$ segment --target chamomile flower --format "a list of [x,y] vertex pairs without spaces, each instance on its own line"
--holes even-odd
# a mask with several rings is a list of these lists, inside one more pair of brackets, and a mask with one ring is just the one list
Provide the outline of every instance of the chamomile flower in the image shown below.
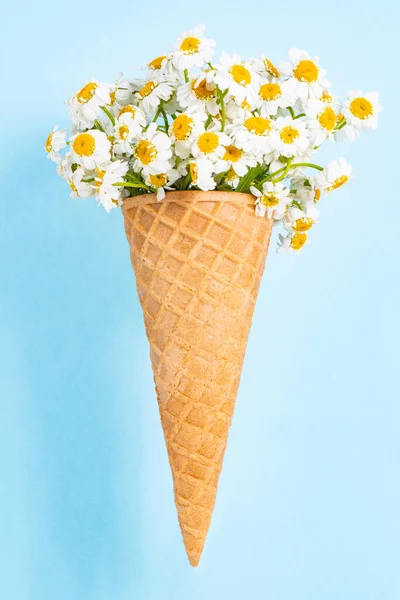
[[134,149],[134,155],[133,170],[140,173],[144,168],[147,173],[157,174],[166,172],[170,168],[169,161],[172,155],[170,138],[165,133],[158,131],[156,123],[152,123],[147,130],[143,133]]
[[172,187],[176,180],[180,178],[180,174],[178,170],[171,168],[164,173],[152,174],[151,173],[147,174],[144,173],[144,179],[146,184],[154,190],[156,191],[158,201],[164,200],[165,194],[165,190],[172,190]]
[[240,179],[238,175],[235,171],[234,168],[231,167],[226,175],[225,180],[225,184],[229,185],[232,189],[235,189],[239,183]]
[[159,80],[155,77],[153,79],[146,81],[142,87],[135,94],[140,107],[146,115],[152,114],[159,105],[161,101],[168,101],[173,94],[174,86],[173,82],[167,79]]
[[81,165],[87,169],[93,169],[100,165],[109,161],[110,157],[111,144],[106,134],[98,130],[91,130],[76,134],[72,139],[71,137],[71,147],[73,159],[77,164]]
[[353,90],[348,93],[348,98],[343,107],[342,111],[348,125],[357,129],[376,129],[378,122],[378,114],[382,109],[379,100],[379,92],[372,92],[364,94],[359,90]]
[[222,132],[210,131],[206,131],[197,136],[192,145],[191,151],[194,158],[201,157],[205,158],[212,162],[215,162],[220,159],[225,155],[225,146],[230,145],[231,141],[228,135]]
[[45,144],[45,149],[47,153],[49,159],[59,164],[62,159],[59,151],[66,147],[66,131],[60,130],[58,124],[50,133],[47,138]]
[[94,195],[95,192],[91,183],[86,180],[90,179],[94,179],[92,173],[88,172],[82,167],[77,167],[67,180],[72,190],[70,197],[74,199],[79,197],[80,198],[85,199]]
[[222,91],[228,90],[229,94],[234,97],[239,106],[245,99],[254,104],[257,95],[256,89],[259,81],[259,77],[250,64],[241,60],[240,56],[235,54],[231,56],[224,52],[220,56],[220,64],[216,66],[216,71],[212,76],[214,81]]
[[250,187],[250,191],[256,198],[256,212],[257,216],[264,217],[266,214],[268,218],[281,219],[285,213],[287,207],[291,200],[290,195],[290,190],[284,186],[281,182],[274,183],[270,181],[264,183],[262,187],[262,192],[253,186]]
[[187,83],[182,84],[177,91],[177,99],[180,105],[184,108],[195,108],[201,111],[207,111],[209,114],[214,116],[219,113],[219,108],[216,101],[217,97],[216,86],[212,83],[208,83],[205,76],[193,79]]
[[300,201],[301,204],[310,202],[311,201],[315,203],[315,204],[319,202],[321,198],[321,189],[316,182],[316,178],[312,176],[306,177],[302,176],[292,176],[290,183],[290,188],[293,193],[296,200]]
[[204,25],[199,25],[194,30],[185,32],[177,39],[172,56],[172,61],[175,67],[182,71],[196,67],[201,67],[212,59],[215,40],[204,38],[203,36],[205,28]]
[[146,124],[146,120],[140,109],[135,109],[134,113],[127,111],[122,112],[115,123],[114,130],[114,136],[115,140],[113,146],[113,151],[117,154],[131,153],[132,149],[131,144],[139,137],[142,132],[143,128]]
[[284,225],[285,229],[290,232],[307,233],[318,220],[319,212],[312,201],[304,204],[305,205],[303,210],[295,206],[290,207],[285,216]]
[[324,170],[319,174],[315,178],[317,184],[326,194],[341,187],[351,179],[352,175],[352,166],[342,157],[337,160],[330,162]]
[[306,233],[298,232],[290,232],[286,237],[280,234],[279,233],[278,240],[278,244],[277,253],[287,253],[301,250],[305,245],[309,243]]
[[299,120],[294,120],[290,117],[279,117],[273,124],[273,130],[271,133],[271,147],[277,156],[281,155],[285,157],[290,158],[305,152],[309,145],[309,141],[307,129],[305,123]]
[[232,135],[235,141],[247,152],[252,152],[263,155],[268,153],[271,151],[270,142],[270,137],[272,130],[272,121],[264,117],[250,115],[242,124],[233,127],[232,131]]
[[209,191],[215,189],[216,185],[215,180],[213,176],[214,172],[214,166],[212,162],[206,158],[200,157],[195,160],[189,162],[188,169],[191,179],[193,185],[203,191]]
[[311,59],[308,53],[305,51],[292,48],[289,52],[290,63],[281,63],[279,69],[283,77],[289,77],[288,82],[289,86],[292,90],[302,101],[306,101],[310,97],[320,98],[324,90],[330,87],[330,83],[326,78],[326,71],[319,66],[317,58]]
[[241,177],[245,175],[250,167],[254,167],[257,163],[257,161],[254,154],[246,152],[236,145],[231,144],[225,147],[225,152],[221,159],[216,162],[215,167],[215,172],[218,173],[228,172],[232,168],[233,168],[237,176]]
[[296,97],[294,93],[287,84],[286,82],[281,83],[275,80],[262,79],[257,90],[257,107],[261,115],[267,117],[276,115],[279,109],[283,109],[294,104],[296,101]]
[[252,59],[250,62],[257,73],[264,77],[267,76],[270,80],[275,80],[279,79],[281,74],[277,68],[268,58],[261,54],[259,58]]
[[330,138],[332,139],[337,122],[337,115],[331,104],[317,99],[311,99],[306,104],[305,111],[307,118],[307,125],[310,137],[312,139],[314,146],[319,146],[325,139]]
[[194,107],[192,109],[178,115],[171,124],[169,130],[169,135],[172,141],[175,142],[175,152],[178,157],[183,158],[187,158],[190,154],[192,142],[199,133],[204,132],[204,123],[207,118],[206,112],[198,112]]
[[117,183],[121,183],[128,170],[129,166],[126,161],[117,160],[104,165],[97,169],[95,175],[95,181],[93,185],[101,203],[106,211],[109,212],[113,208],[120,205],[122,200],[121,193],[122,186],[116,186]]
[[80,89],[68,102],[70,115],[75,125],[78,129],[84,129],[93,127],[94,122],[101,113],[101,106],[109,105],[111,101],[110,94],[110,86],[106,84],[101,84],[93,80]]
[[113,113],[117,112],[120,107],[126,105],[133,100],[133,93],[129,81],[123,78],[123,74],[119,73],[116,81],[110,89],[110,105]]

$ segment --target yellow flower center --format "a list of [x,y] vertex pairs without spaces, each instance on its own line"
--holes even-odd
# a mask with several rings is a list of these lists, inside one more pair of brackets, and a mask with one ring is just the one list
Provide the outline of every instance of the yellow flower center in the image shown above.
[[152,187],[157,188],[163,187],[167,184],[168,178],[166,174],[158,174],[154,175],[150,174],[149,176],[149,180]]
[[344,119],[344,115],[341,113],[340,112],[337,116],[337,123],[338,123]]
[[199,52],[199,47],[201,42],[198,38],[190,36],[186,38],[181,42],[180,49],[183,53],[191,55],[191,54],[195,54]]
[[180,114],[174,121],[172,126],[172,130],[174,135],[177,140],[181,141],[185,140],[189,138],[193,129],[194,122],[193,119],[184,114]]
[[207,83],[205,77],[197,86],[196,84],[196,80],[193,81],[191,85],[192,91],[193,93],[198,99],[203,100],[208,100],[211,98],[215,97],[215,90],[209,90],[207,87]]
[[315,189],[314,192],[314,202],[316,203],[320,201],[321,197],[321,190],[319,189]]
[[348,182],[349,178],[347,175],[343,175],[336,179],[335,179],[333,183],[328,187],[327,187],[325,191],[328,192],[335,190],[339,188]]
[[261,86],[258,93],[261,98],[265,101],[270,101],[278,99],[282,93],[280,85],[273,83],[266,83]]
[[142,99],[146,97],[151,94],[152,91],[156,88],[156,84],[152,81],[148,81],[139,91],[138,94]]
[[229,71],[231,75],[233,80],[240,85],[245,86],[251,84],[251,74],[249,70],[242,65],[238,64],[232,66]]
[[310,60],[303,60],[298,63],[297,67],[293,71],[295,78],[302,82],[312,83],[316,82],[318,78],[318,74],[319,70],[315,63]]
[[123,125],[119,127],[119,135],[122,140],[126,140],[128,138],[129,134],[129,129],[127,125]]
[[106,172],[107,171],[103,170],[96,169],[96,176],[94,186],[97,190],[99,190],[103,182],[104,177]]
[[232,182],[239,177],[238,176],[237,174],[232,167],[231,167],[226,176],[226,181],[231,182]]
[[48,153],[52,150],[52,142],[53,132],[51,132],[48,136],[45,143],[45,148]]
[[154,161],[157,156],[157,150],[155,146],[149,141],[144,139],[139,142],[135,149],[135,156],[139,159],[142,164],[147,165]]
[[325,90],[322,94],[320,98],[320,100],[327,103],[331,103],[333,102],[333,98],[331,94],[330,94]]
[[198,174],[198,169],[196,164],[194,163],[190,163],[189,166],[189,172],[192,182],[195,183],[197,182]]
[[356,117],[362,120],[365,120],[371,117],[374,113],[374,108],[371,102],[367,98],[359,97],[352,100],[349,107],[352,114]]
[[279,197],[274,194],[263,194],[260,198],[260,202],[265,206],[269,208],[276,206],[279,204]]
[[216,133],[210,132],[205,132],[199,136],[197,143],[198,147],[200,151],[206,154],[214,152],[217,148],[219,144],[219,137]]
[[266,72],[270,74],[273,77],[278,78],[280,75],[279,71],[277,69],[269,59],[265,58],[264,61],[264,65]]
[[297,232],[299,233],[295,233],[291,240],[290,245],[295,251],[298,251],[303,247],[307,240],[307,235],[304,233]]
[[77,193],[77,189],[72,179],[70,181],[69,179],[69,183],[71,190],[75,193]]
[[98,86],[99,85],[93,82],[91,82],[87,84],[77,93],[77,99],[79,103],[84,104],[82,103],[87,103],[94,95]]
[[83,133],[78,135],[75,139],[73,143],[73,148],[74,152],[80,156],[90,156],[94,153],[95,149],[95,141],[92,135],[88,133]]
[[260,136],[265,135],[269,133],[271,129],[271,121],[262,117],[253,116],[245,120],[244,125],[248,130],[249,132]]
[[244,100],[241,105],[241,108],[244,110],[250,110],[251,108],[251,107],[248,101],[246,100]]
[[295,128],[291,126],[285,126],[280,132],[280,137],[283,142],[287,144],[292,144],[300,136],[299,131]]
[[240,149],[232,145],[230,145],[225,147],[225,153],[223,159],[227,161],[233,162],[237,162],[241,157],[243,153]]
[[167,58],[166,57],[165,55],[156,58],[149,63],[148,66],[150,69],[157,70],[161,69],[163,61]]
[[132,105],[128,105],[124,107],[119,111],[118,118],[119,118],[122,114],[129,113],[134,117],[136,113],[136,108]]
[[318,116],[318,120],[322,128],[328,131],[332,131],[336,125],[336,121],[337,117],[334,110],[328,105]]
[[116,90],[114,90],[110,92],[110,103],[111,105],[115,103],[116,97]]
[[297,232],[305,232],[309,230],[315,222],[310,218],[306,217],[302,217],[302,218],[297,219],[292,225],[293,230]]

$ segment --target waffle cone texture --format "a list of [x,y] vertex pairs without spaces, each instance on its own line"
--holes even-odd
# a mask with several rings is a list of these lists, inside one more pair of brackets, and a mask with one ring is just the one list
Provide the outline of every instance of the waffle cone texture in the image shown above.
[[235,403],[250,326],[270,240],[272,220],[255,216],[253,195],[231,192],[182,191],[168,193],[162,202],[157,202],[155,195],[139,196],[125,200],[123,208],[125,228],[148,340],[161,420],[173,477],[175,501],[185,548],[191,565],[198,566],[213,512],[219,478]]

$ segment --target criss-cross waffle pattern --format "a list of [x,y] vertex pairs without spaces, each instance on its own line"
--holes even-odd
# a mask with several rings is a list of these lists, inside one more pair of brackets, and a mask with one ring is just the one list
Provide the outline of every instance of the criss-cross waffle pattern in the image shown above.
[[236,397],[248,335],[271,234],[271,221],[256,217],[250,196],[244,194],[211,192],[176,192],[167,195],[164,201],[157,203],[148,196],[126,201],[123,209],[127,236],[148,338],[162,424],[174,481],[175,499],[184,542],[191,564],[197,565],[203,548],[215,501],[217,485]]

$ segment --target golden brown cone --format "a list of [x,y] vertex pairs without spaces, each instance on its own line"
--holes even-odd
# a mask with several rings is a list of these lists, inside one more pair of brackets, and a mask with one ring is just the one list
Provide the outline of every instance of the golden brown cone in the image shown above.
[[174,482],[175,501],[186,551],[191,564],[197,567],[203,548],[215,502],[217,486],[236,398],[251,321],[270,240],[272,221],[255,216],[253,196],[232,192],[169,192],[163,201],[158,203],[154,195],[145,195],[125,200],[123,208],[126,232],[148,339],[161,419]]

